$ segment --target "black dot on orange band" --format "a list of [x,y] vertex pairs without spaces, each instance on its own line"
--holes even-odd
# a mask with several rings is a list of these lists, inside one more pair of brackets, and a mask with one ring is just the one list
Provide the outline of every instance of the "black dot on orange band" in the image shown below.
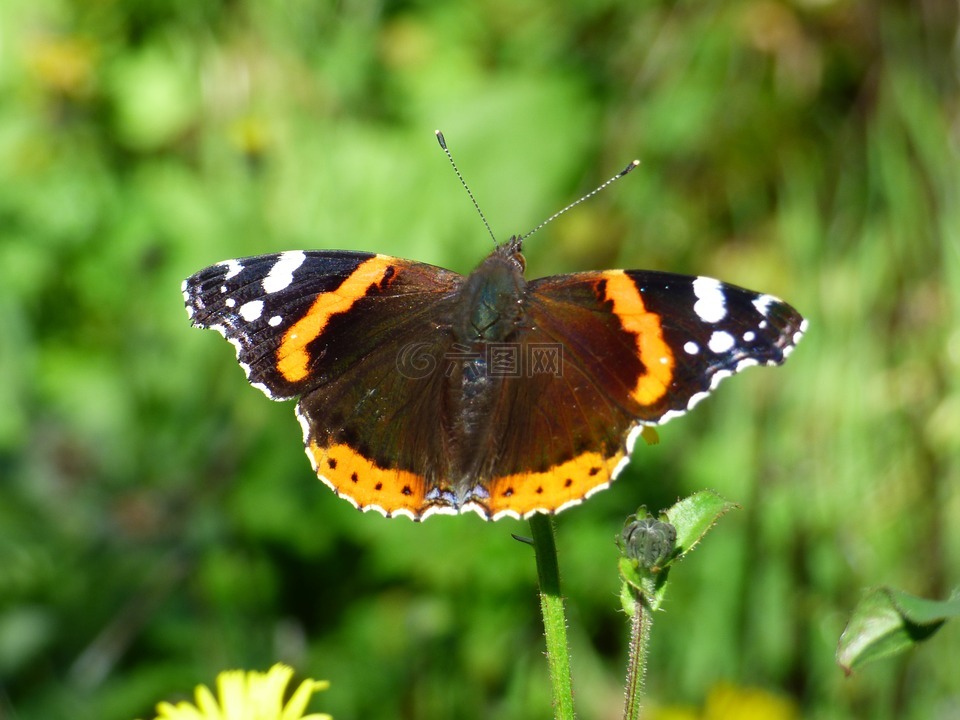
[[511,487],[505,490],[502,494],[503,497],[511,497],[514,493],[514,489]]
[[538,494],[538,495],[543,493],[543,488],[544,487],[540,486],[536,489],[536,494]]
[[353,483],[357,483],[359,478],[358,479],[358,475],[356,472],[352,472],[350,478]]
[[334,469],[337,467],[337,463],[336,459],[330,457],[327,461],[328,466],[330,469]]
[[601,468],[597,467],[591,467],[588,472],[591,477],[596,475],[596,474],[600,472]]
[[571,485],[572,487],[573,482],[572,478],[567,478],[564,483],[564,487],[568,489]]
[[408,486],[404,486],[402,489],[402,494],[408,496],[412,494],[412,489]]
[[383,484],[382,482],[377,482],[375,486],[375,490],[379,491],[382,490]]

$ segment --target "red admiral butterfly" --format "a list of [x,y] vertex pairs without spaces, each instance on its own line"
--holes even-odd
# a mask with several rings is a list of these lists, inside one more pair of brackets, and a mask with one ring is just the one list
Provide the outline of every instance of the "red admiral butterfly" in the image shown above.
[[805,319],[780,299],[710,279],[644,270],[611,270],[525,279],[521,236],[501,244],[468,277],[431,265],[370,253],[346,251],[295,251],[225,261],[202,270],[182,283],[185,305],[194,326],[217,330],[232,343],[249,382],[275,401],[300,397],[297,409],[308,457],[321,480],[358,508],[420,520],[434,513],[454,514],[471,510],[488,519],[559,511],[606,487],[626,465],[639,430],[682,415],[710,393],[722,379],[752,365],[782,363],[807,329]]

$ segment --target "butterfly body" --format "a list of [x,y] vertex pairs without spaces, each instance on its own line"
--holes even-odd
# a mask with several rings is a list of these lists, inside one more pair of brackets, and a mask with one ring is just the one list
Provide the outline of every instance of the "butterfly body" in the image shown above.
[[341,251],[298,251],[226,261],[203,270],[183,282],[184,301],[195,326],[219,330],[233,345],[250,383],[276,401],[299,397],[297,409],[308,457],[320,479],[360,509],[421,519],[433,514],[473,511],[489,519],[563,510],[607,485],[625,465],[640,428],[683,414],[726,377],[751,364],[781,364],[801,336],[807,323],[794,309],[776,298],[705,278],[639,270],[586,272],[526,280],[519,238],[500,245],[468,277],[434,266],[376,254]]

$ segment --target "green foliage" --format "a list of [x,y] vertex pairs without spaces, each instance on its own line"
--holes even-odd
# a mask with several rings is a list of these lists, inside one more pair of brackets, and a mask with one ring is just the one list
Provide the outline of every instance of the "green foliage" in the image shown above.
[[613,487],[557,518],[577,699],[582,717],[602,717],[620,709],[626,638],[617,603],[617,548],[609,541],[633,507],[670,507],[677,497],[710,487],[741,505],[674,579],[651,641],[647,696],[658,705],[699,705],[719,687],[768,688],[791,698],[806,718],[930,718],[959,695],[957,624],[947,623],[930,645],[845,678],[833,662],[837,639],[863,588],[881,583],[943,598],[960,576],[960,388],[960,213],[957,152],[956,4],[740,0],[736,2],[423,2],[389,3],[14,0],[0,4],[0,658],[0,715],[21,718],[129,719],[230,667],[267,669],[278,659],[333,683],[322,706],[337,718],[548,718],[550,703],[531,554],[509,537],[521,524],[438,517],[420,525],[356,513],[312,478],[291,406],[270,403],[246,384],[221,338],[189,329],[179,289],[182,277],[225,258],[295,248],[374,250],[469,271],[490,243],[432,135],[440,127],[499,238],[525,231],[638,156],[643,164],[625,180],[537,234],[526,247],[529,276],[608,267],[646,267],[714,276],[784,297],[810,318],[810,331],[784,369],[746,371],[643,448]]
[[890,588],[878,588],[867,592],[857,605],[840,639],[837,652],[838,663],[848,672],[868,663],[911,649],[934,635],[946,621],[960,616],[960,596],[944,601],[937,601],[921,598]]

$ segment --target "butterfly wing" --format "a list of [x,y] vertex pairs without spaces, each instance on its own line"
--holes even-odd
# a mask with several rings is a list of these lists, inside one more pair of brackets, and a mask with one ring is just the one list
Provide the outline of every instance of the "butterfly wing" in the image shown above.
[[495,425],[504,429],[485,495],[476,495],[475,504],[492,517],[558,511],[607,486],[625,464],[640,426],[660,424],[687,411],[714,389],[721,380],[751,365],[782,363],[803,334],[807,323],[793,308],[776,298],[707,278],[646,271],[606,271],[548,277],[529,282],[525,304],[527,325],[518,332],[517,341],[525,358],[547,348],[559,356],[559,371],[537,372],[535,363],[527,366],[523,376],[504,382]]
[[443,438],[400,417],[436,417],[443,390],[443,373],[436,371],[452,344],[449,333],[439,331],[439,319],[448,316],[463,278],[458,274],[433,266],[375,254],[351,252],[298,251],[228,261],[211,266],[184,281],[184,299],[194,326],[218,330],[237,349],[237,358],[250,383],[275,401],[301,396],[296,412],[303,429],[307,454],[322,481],[360,508],[376,508],[387,514],[404,513],[417,517],[432,503],[443,505],[448,499],[440,478],[428,477],[427,468],[443,468]]

